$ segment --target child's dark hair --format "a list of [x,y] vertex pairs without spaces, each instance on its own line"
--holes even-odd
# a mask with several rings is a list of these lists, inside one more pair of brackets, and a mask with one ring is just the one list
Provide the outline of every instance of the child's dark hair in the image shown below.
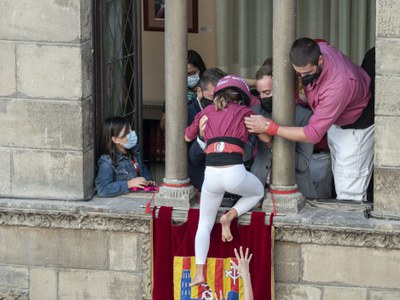
[[101,139],[102,143],[102,154],[106,154],[110,155],[114,166],[116,162],[116,154],[118,151],[115,144],[112,139],[112,137],[118,137],[121,130],[125,128],[125,133],[128,133],[130,129],[130,125],[128,121],[124,117],[117,116],[113,117],[109,117],[103,122],[102,135]]

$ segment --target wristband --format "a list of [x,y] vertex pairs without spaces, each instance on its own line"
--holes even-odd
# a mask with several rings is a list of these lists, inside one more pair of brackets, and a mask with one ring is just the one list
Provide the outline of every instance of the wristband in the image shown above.
[[267,121],[265,123],[266,128],[265,131],[268,135],[273,136],[277,135],[277,132],[280,126],[275,122],[271,119],[267,119]]

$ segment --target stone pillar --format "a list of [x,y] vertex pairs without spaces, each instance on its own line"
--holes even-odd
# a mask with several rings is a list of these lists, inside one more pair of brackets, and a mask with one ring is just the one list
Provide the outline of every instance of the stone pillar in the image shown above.
[[0,2],[0,18],[2,22],[0,31],[0,197],[13,198],[72,200],[90,199],[94,190],[93,111],[92,86],[92,42],[91,1],[87,0],[55,1],[57,0],[41,1],[32,0],[22,1],[5,0]]
[[[296,9],[296,1],[290,0],[274,0],[273,5],[273,62],[274,68],[273,73],[273,119],[279,124],[287,126],[293,126],[295,118],[294,83],[293,70],[290,60],[289,54],[291,45],[295,39]],[[297,192],[295,180],[295,143],[280,137],[274,137],[273,142],[273,151],[272,182],[271,189],[277,192],[272,197],[271,193],[268,193],[263,205],[264,211],[272,211],[273,207],[272,200],[274,200],[278,212],[283,213],[297,213],[305,204],[304,198],[301,193]]]
[[400,94],[399,90],[400,82],[400,63],[398,54],[400,51],[400,19],[396,17],[400,8],[400,2],[395,0],[378,0],[376,3],[376,9],[377,13],[376,18],[376,70],[375,93],[375,150],[374,195],[374,210],[371,215],[384,218],[393,216],[396,218],[400,218],[400,190],[399,186],[400,178],[400,129],[398,125],[400,121]]
[[188,1],[171,0],[166,6],[165,19],[165,68],[166,100],[165,115],[166,121],[165,140],[166,176],[164,179],[164,186],[161,187],[155,198],[155,206],[171,206],[188,208],[194,203],[195,197],[194,187],[190,185],[187,173],[187,146],[184,140],[184,133],[187,123],[187,106],[186,102],[187,78],[187,35]]

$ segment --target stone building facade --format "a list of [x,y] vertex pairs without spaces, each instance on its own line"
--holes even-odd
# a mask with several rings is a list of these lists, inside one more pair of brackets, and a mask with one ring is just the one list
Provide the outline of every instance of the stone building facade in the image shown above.
[[[93,13],[92,0],[35,0],[21,1],[5,0],[0,3],[0,263],[0,299],[151,299],[150,216],[145,214],[142,206],[150,199],[131,195],[112,199],[99,199],[93,195],[93,181],[95,174],[93,126],[94,122],[92,25]],[[376,94],[375,176],[373,218],[366,219],[360,207],[335,205],[323,207],[310,203],[299,213],[276,218],[275,262],[276,299],[400,299],[400,293],[400,202],[399,183],[400,177],[399,128],[396,123],[400,118],[400,62],[398,54],[400,50],[400,3],[396,0],[376,0],[376,59],[377,63]],[[177,220],[184,220],[184,213],[175,215]],[[245,224],[247,215],[239,221]]]

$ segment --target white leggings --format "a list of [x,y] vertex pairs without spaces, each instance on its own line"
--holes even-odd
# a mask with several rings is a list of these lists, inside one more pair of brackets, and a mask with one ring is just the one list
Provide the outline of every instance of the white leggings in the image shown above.
[[195,244],[196,264],[205,264],[210,244],[210,235],[220,206],[225,192],[241,195],[241,197],[234,206],[239,216],[253,208],[264,195],[264,187],[258,178],[254,175],[246,170],[243,164],[239,165],[234,165],[227,167],[215,167],[207,166],[205,170],[205,177],[201,192],[200,211],[200,215],[198,227],[195,240]]

